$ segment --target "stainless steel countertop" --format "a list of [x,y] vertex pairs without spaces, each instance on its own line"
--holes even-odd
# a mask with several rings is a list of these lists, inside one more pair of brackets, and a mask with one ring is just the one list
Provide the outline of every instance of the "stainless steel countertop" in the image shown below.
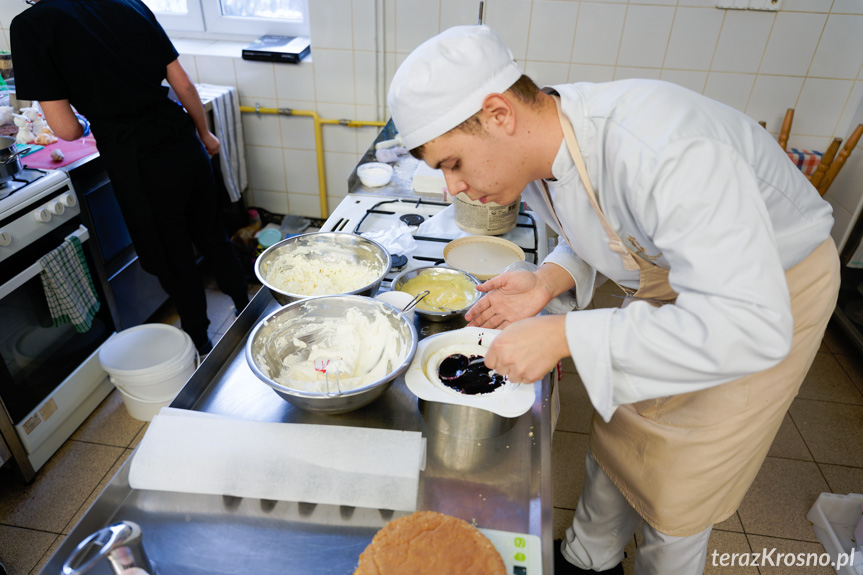
[[[267,289],[261,289],[186,384],[171,406],[258,421],[338,425],[419,431],[427,438],[428,464],[421,474],[418,509],[440,511],[475,523],[479,527],[535,535],[541,539],[544,573],[551,574],[552,537],[550,377],[535,384],[536,399],[530,411],[521,416],[513,428],[499,437],[481,440],[456,439],[426,427],[415,398],[400,377],[380,399],[357,411],[339,415],[321,415],[302,411],[285,402],[251,373],[243,353],[248,334],[258,321],[279,307]],[[160,574],[198,575],[252,573],[259,575],[293,573],[346,575],[353,571],[358,558],[377,530],[395,515],[391,511],[229,497],[136,490],[127,485],[131,456],[41,571],[55,575],[80,541],[96,531],[119,520],[133,520],[142,527],[144,545]],[[432,325],[424,334],[460,327],[457,323]],[[108,575],[112,572],[106,561],[89,572]]]

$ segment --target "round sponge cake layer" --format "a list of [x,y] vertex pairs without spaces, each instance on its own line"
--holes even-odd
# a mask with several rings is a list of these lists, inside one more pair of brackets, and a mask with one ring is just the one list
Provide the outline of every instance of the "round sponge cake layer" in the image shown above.
[[449,573],[463,575],[507,575],[503,560],[488,538],[466,521],[433,511],[420,511],[390,522],[379,531],[360,557],[354,575],[439,575]]

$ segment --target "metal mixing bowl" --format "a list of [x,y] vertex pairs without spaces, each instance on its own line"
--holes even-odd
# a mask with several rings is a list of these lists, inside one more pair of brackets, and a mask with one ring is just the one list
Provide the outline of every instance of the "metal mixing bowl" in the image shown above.
[[[409,366],[416,352],[418,341],[417,333],[412,323],[392,305],[366,297],[346,295],[312,297],[292,303],[274,312],[259,322],[253,329],[247,341],[245,352],[247,362],[254,374],[285,400],[304,410],[332,414],[349,412],[360,408],[375,400],[387,390],[394,379],[401,375]],[[295,345],[291,329],[286,323],[299,317],[303,321],[292,323],[305,325],[330,319],[342,320],[350,309],[355,309],[369,317],[382,312],[397,332],[397,344],[402,360],[396,365],[390,365],[387,375],[376,381],[355,389],[334,393],[311,392],[293,388],[275,381],[268,374],[278,374],[281,369],[281,360],[294,353],[302,353],[302,348]],[[277,337],[287,336],[285,346],[278,350],[270,343]]]
[[[426,270],[434,270],[439,273],[465,277],[476,286],[482,283],[476,277],[464,271],[452,268],[441,266],[426,266],[403,271],[394,278],[392,282],[392,290],[397,291],[403,291],[402,288],[408,281],[416,277]],[[460,316],[462,317],[479,298],[480,294],[477,291],[477,297],[468,305],[460,309],[433,311],[421,309],[420,305],[414,308],[415,313],[428,320],[434,322],[442,322],[450,320]]]
[[[254,267],[256,276],[262,285],[266,286],[280,304],[285,305],[311,296],[330,295],[354,295],[372,296],[376,294],[390,267],[390,257],[385,248],[376,242],[355,234],[338,232],[317,232],[294,236],[281,241],[266,249],[257,259]],[[268,274],[279,257],[297,251],[302,248],[308,248],[312,251],[304,257],[308,259],[321,258],[336,259],[346,265],[365,262],[378,272],[376,281],[339,294],[309,294],[293,293],[273,285],[268,279]]]

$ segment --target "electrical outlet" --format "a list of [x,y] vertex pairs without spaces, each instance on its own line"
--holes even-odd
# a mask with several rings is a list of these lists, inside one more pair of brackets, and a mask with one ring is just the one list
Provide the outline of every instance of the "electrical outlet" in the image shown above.
[[749,0],[749,9],[756,10],[774,11],[778,11],[780,7],[782,0]]

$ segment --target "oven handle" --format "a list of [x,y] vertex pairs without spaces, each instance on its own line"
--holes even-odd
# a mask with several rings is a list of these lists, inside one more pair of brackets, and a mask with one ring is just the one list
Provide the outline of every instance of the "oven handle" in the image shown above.
[[[0,301],[7,296],[43,271],[43,267],[39,261],[33,264],[12,278],[0,287]],[[78,238],[82,244],[90,238],[89,231],[84,225],[79,225],[79,228],[66,237],[66,240],[74,236]]]

